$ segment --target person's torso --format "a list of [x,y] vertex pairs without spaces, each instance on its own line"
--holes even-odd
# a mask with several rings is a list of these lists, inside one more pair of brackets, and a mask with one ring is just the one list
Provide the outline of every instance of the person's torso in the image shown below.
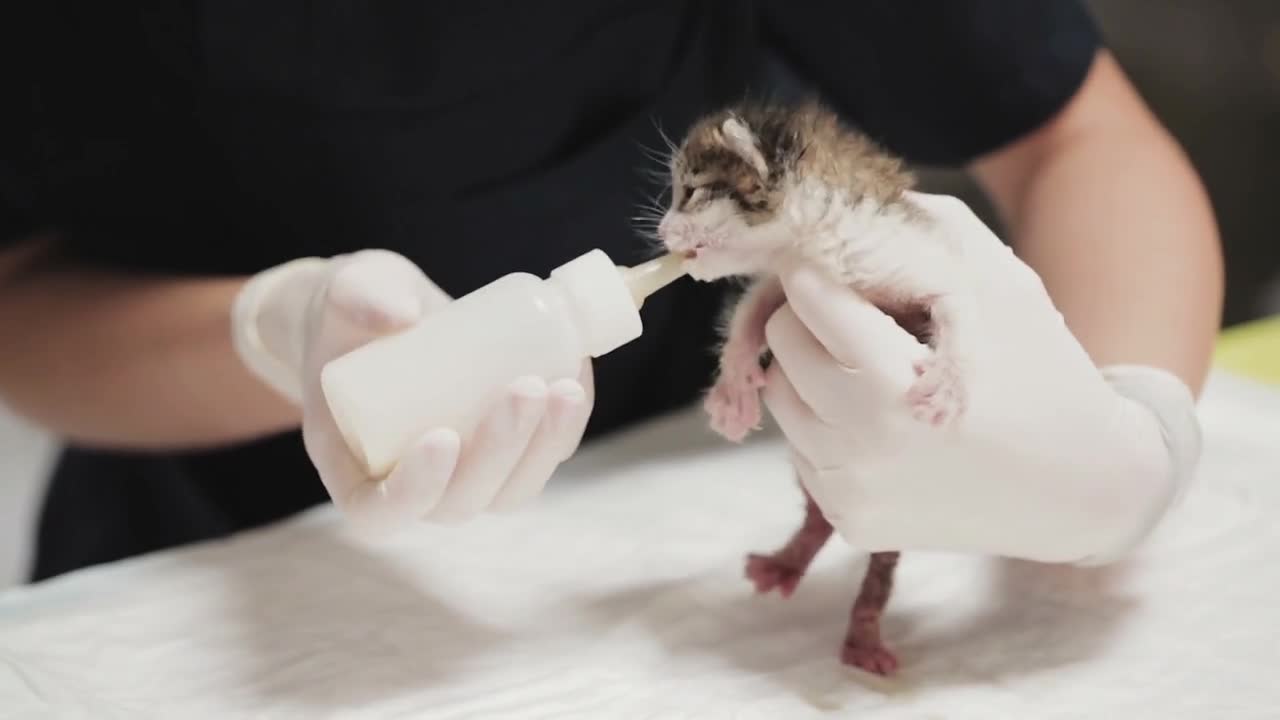
[[11,133],[6,156],[16,156],[37,213],[60,224],[76,251],[106,262],[180,272],[248,272],[301,255],[331,255],[364,247],[387,247],[409,255],[451,292],[460,293],[511,269],[540,270],[595,244],[636,257],[643,247],[629,220],[647,194],[660,190],[637,171],[656,168],[643,149],[661,147],[656,128],[677,129],[696,113],[736,98],[746,85],[754,52],[751,22],[712,3],[599,1],[546,4],[508,3],[263,3],[226,1],[168,4],[148,13],[123,13],[111,5],[83,4],[56,21],[67,50],[37,64],[30,137]]
[[[448,293],[460,295],[510,271],[544,274],[557,264],[598,246],[622,264],[650,257],[654,249],[632,220],[646,200],[662,191],[651,151],[664,147],[658,128],[674,134],[702,111],[741,98],[755,70],[756,46],[750,14],[703,2],[586,1],[548,5],[525,3],[271,3],[213,0],[128,13],[109,4],[49,5],[43,10],[67,48],[33,69],[31,113],[21,115],[2,152],[33,216],[58,225],[71,252],[89,261],[134,270],[199,274],[252,272],[303,255],[329,256],[371,246],[392,249],[415,261]],[[143,547],[193,539],[269,519],[324,499],[295,433],[240,447],[160,456],[70,450],[55,482],[104,489],[92,512],[145,535]],[[709,380],[717,291],[683,282],[645,304],[646,335],[595,363],[597,398],[591,433],[609,430],[690,400]],[[73,494],[45,513],[45,534],[90,520]],[[185,485],[192,508],[184,512],[170,496],[170,484]]]

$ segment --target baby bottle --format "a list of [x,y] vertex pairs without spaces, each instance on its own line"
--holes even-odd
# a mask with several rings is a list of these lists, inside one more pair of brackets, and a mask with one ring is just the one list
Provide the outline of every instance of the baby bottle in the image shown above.
[[385,476],[408,445],[433,428],[453,428],[465,440],[511,382],[524,375],[538,375],[550,380],[577,376],[584,358],[601,356],[639,337],[643,330],[639,310],[646,297],[683,275],[680,258],[671,254],[631,268],[616,266],[604,252],[596,249],[555,268],[545,280],[524,272],[506,275],[426,315],[418,324],[402,332],[380,338],[328,363],[321,371],[321,387],[337,427],[351,450],[372,476]]

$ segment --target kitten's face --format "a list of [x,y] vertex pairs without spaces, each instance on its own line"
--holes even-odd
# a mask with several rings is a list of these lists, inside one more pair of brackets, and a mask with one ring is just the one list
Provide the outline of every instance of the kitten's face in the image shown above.
[[732,117],[717,117],[694,127],[672,160],[672,203],[658,227],[658,236],[668,251],[685,256],[685,269],[692,278],[707,281],[733,275],[749,275],[767,269],[776,255],[790,240],[777,218],[782,199],[781,178],[768,167],[755,136],[742,122]]

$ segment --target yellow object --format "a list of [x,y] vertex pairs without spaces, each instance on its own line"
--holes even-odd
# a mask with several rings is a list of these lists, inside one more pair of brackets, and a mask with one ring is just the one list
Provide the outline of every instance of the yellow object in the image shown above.
[[1263,382],[1280,385],[1280,314],[1270,317],[1234,326],[1221,332],[1215,351],[1214,360],[1215,365],[1231,372]]

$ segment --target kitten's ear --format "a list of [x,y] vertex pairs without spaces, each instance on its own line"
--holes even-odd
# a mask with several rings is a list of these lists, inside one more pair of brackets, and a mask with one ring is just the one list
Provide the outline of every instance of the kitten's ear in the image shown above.
[[721,130],[730,149],[731,149],[749,163],[763,179],[768,176],[768,167],[756,143],[755,138],[750,130],[742,121],[735,117],[730,117],[722,123]]

